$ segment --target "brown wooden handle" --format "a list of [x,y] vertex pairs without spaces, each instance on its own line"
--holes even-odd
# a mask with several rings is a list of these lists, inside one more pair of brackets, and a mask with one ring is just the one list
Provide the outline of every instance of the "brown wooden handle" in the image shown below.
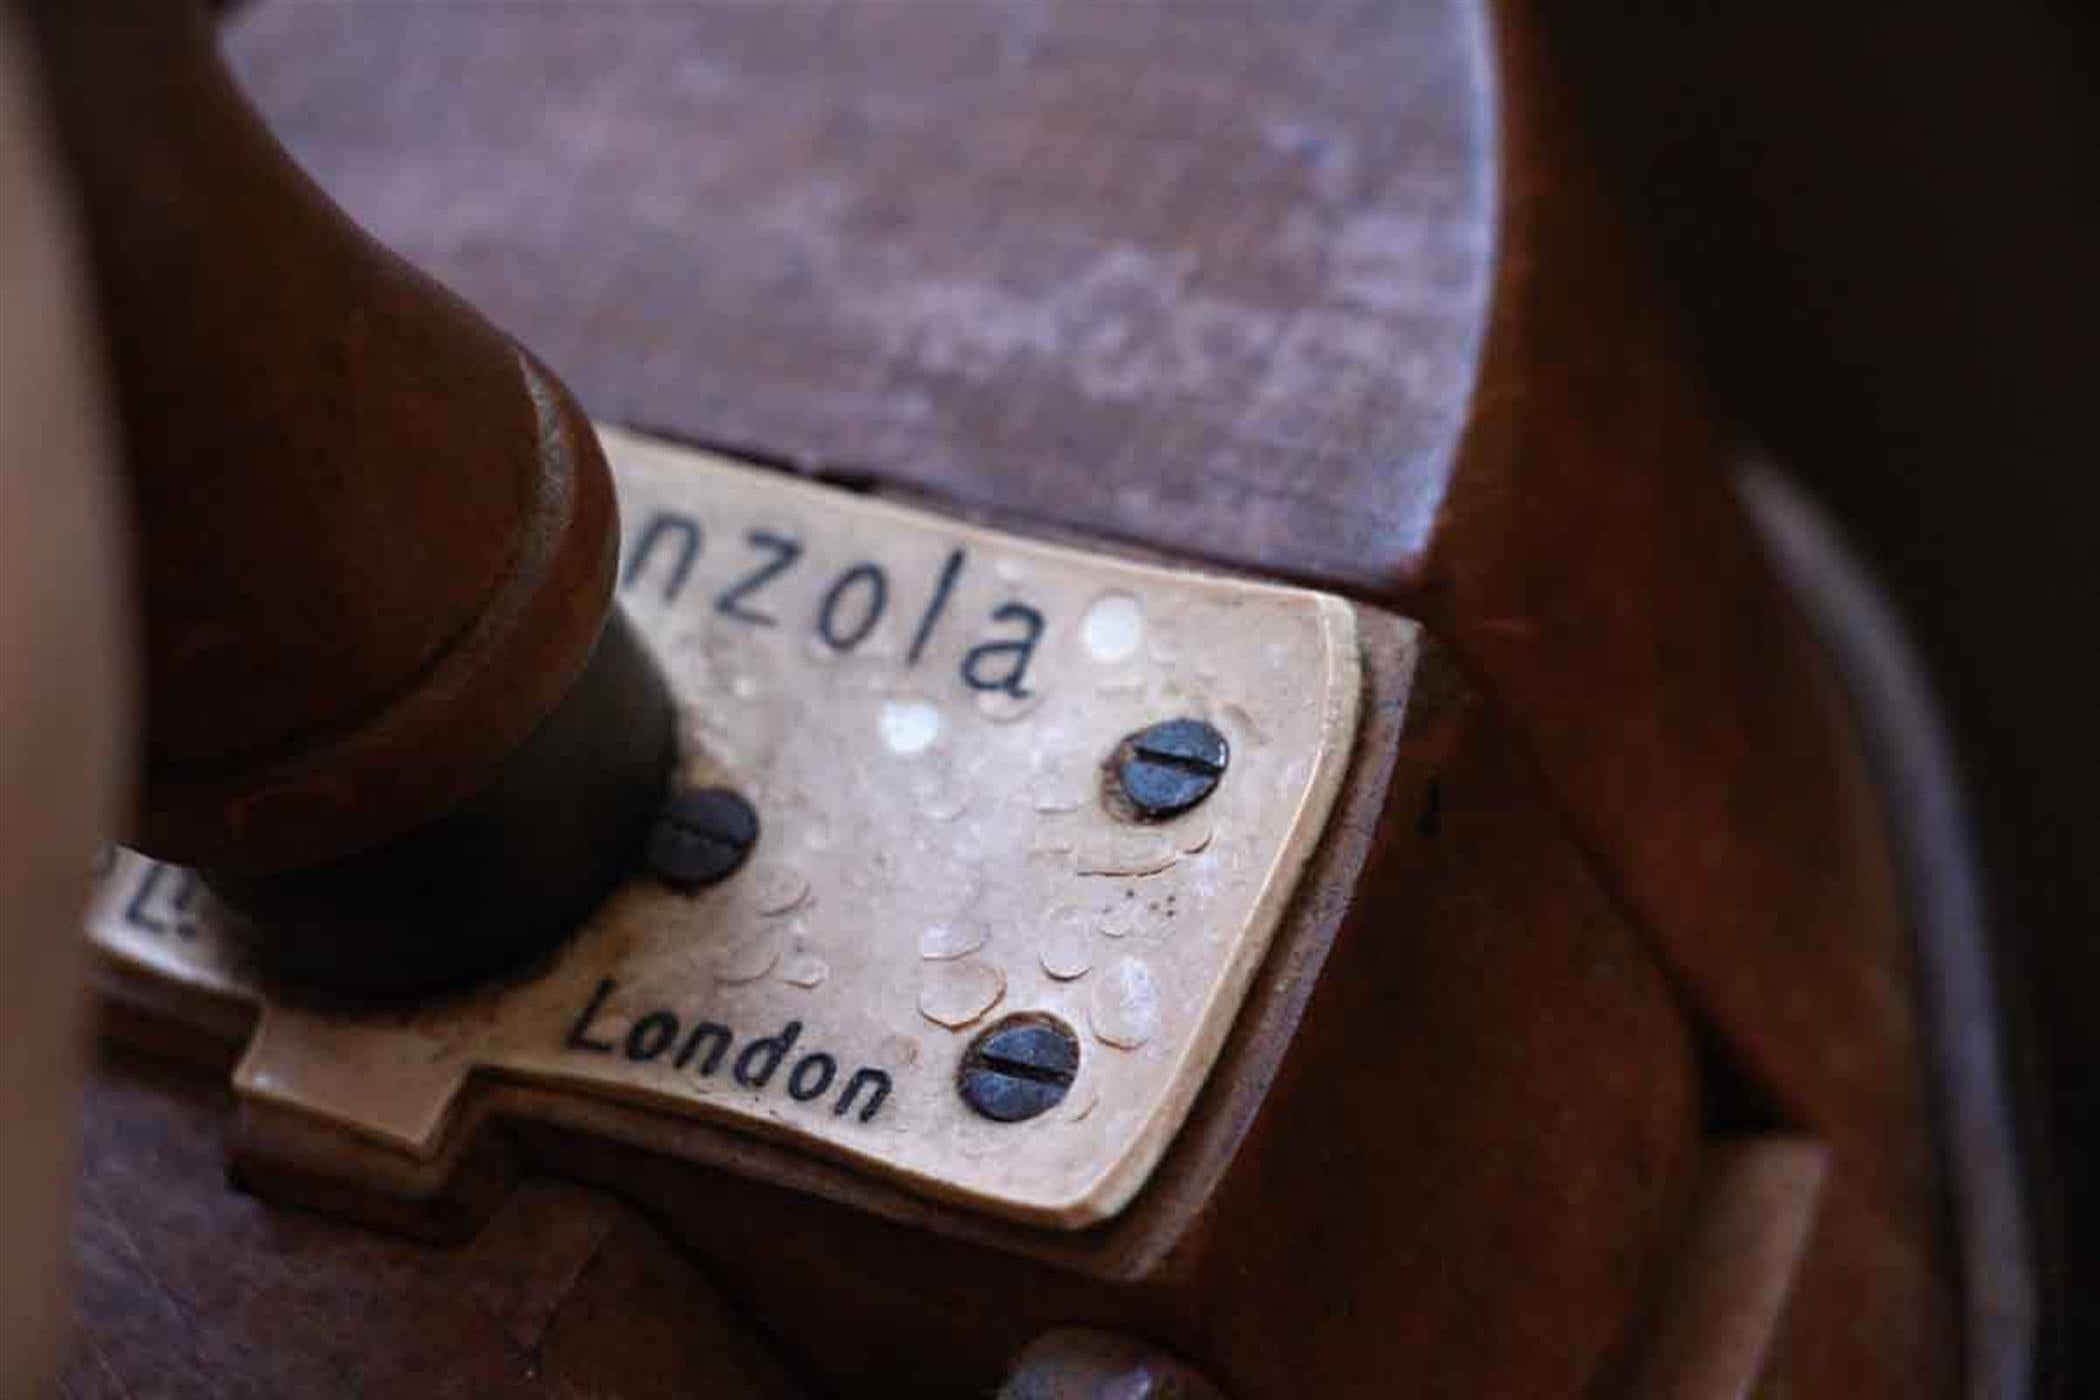
[[[376,858],[438,823],[445,840],[417,839],[412,898],[428,902],[446,882],[447,844],[487,852],[490,824],[515,837],[534,817],[482,798],[501,782],[516,790],[519,759],[584,677],[609,615],[618,545],[613,485],[587,420],[553,376],[466,305],[365,235],[296,167],[234,86],[202,7],[159,0],[71,0],[34,6],[59,133],[82,205],[125,442],[144,604],[145,782],[133,842],[150,854],[211,869],[281,922],[300,920],[267,892],[288,874],[336,951],[359,936],[343,927],[343,893],[372,905]],[[668,715],[651,669],[625,653],[604,684],[643,687],[653,719],[621,748],[567,726],[581,750],[534,757],[545,769],[522,786],[554,809],[575,806],[569,776],[605,800],[523,840],[535,863],[561,865],[616,835],[626,841],[668,753]],[[588,883],[601,892],[614,860],[594,855]],[[369,912],[383,924],[399,922],[384,899]],[[480,809],[469,833],[447,814]],[[347,863],[356,876],[348,888],[328,873]]]

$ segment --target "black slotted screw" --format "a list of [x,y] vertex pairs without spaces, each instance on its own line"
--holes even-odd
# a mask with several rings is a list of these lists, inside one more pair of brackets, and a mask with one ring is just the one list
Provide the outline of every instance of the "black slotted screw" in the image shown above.
[[728,788],[684,788],[673,793],[660,810],[648,838],[647,859],[650,870],[664,884],[688,893],[723,880],[741,866],[758,839],[759,825],[755,811],[743,797]]
[[1138,820],[1161,821],[1191,809],[1210,795],[1229,766],[1229,745],[1220,731],[1207,722],[1191,718],[1177,718],[1157,723],[1126,737],[1118,746],[1109,764],[1116,804]]
[[1000,1122],[1018,1122],[1037,1116],[1063,1101],[1076,1075],[1081,1051],[1075,1033],[1058,1018],[1032,1012],[1009,1016],[980,1034],[965,1052],[958,1071],[957,1088],[965,1103],[981,1116]]

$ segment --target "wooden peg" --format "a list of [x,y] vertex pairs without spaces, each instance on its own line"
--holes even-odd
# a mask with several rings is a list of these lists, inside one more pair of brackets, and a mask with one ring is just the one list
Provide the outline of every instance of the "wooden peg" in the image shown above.
[[629,868],[673,752],[663,686],[612,608],[618,524],[611,480],[587,419],[547,369],[455,297],[365,235],[298,169],[235,87],[202,6],[158,0],[56,0],[31,7],[59,137],[81,208],[124,442],[143,618],[144,782],[132,841],[148,854],[200,867],[269,931],[258,951],[287,972],[338,989],[425,987],[476,977],[546,947]]

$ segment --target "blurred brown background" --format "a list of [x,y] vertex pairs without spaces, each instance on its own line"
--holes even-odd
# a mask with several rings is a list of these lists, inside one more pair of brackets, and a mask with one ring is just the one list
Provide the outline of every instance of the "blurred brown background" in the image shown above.
[[2037,1233],[2066,1305],[2045,1337],[2044,1370],[2076,1389],[2100,1328],[2100,1019],[2088,1005],[2100,978],[2100,862],[2090,854],[2100,668],[2089,654],[2100,613],[2092,409],[2100,287],[2093,262],[2100,217],[2095,147],[2100,27],[2073,7],[1837,4],[1600,5],[1561,0],[1546,11],[1565,72],[1581,93],[1629,219],[1656,257],[1720,407],[1742,440],[1765,447],[1833,508],[1904,609],[1953,727],[1978,823],[2028,1115],[2027,1150],[2052,1186]]

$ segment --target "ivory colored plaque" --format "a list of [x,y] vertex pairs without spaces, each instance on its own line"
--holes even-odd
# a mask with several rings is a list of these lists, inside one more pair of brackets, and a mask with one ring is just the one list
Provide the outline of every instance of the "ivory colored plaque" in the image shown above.
[[[470,1076],[499,1075],[707,1118],[778,1138],[996,1215],[1077,1229],[1117,1213],[1146,1180],[1211,1066],[1335,796],[1357,715],[1359,675],[1352,609],[1326,595],[1126,561],[995,532],[606,429],[625,520],[621,597],[680,696],[686,778],[736,787],[759,810],[763,834],[748,864],[722,884],[689,897],[640,879],[618,893],[541,976],[410,1015],[334,1015],[276,1004],[240,968],[236,942],[190,874],[122,853],[105,878],[89,918],[92,939],[132,970],[260,1004],[257,1029],[236,1074],[237,1090],[419,1158],[435,1157]],[[1035,1119],[1007,1124],[980,1118],[957,1095],[957,1063],[975,1036],[1017,1012],[1057,1017],[1081,1044],[1078,1072],[1064,1101]],[[1230,765],[1210,797],[1185,815],[1149,826],[1119,817],[1104,802],[1105,762],[1131,732],[1180,715],[1209,720],[1230,742]]]

